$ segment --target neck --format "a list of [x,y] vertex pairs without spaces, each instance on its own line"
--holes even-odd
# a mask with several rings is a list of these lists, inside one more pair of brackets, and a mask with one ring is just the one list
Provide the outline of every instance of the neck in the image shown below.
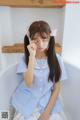
[[41,51],[37,51],[36,54],[36,58],[42,59],[40,58],[46,58],[47,57],[44,51],[40,52]]

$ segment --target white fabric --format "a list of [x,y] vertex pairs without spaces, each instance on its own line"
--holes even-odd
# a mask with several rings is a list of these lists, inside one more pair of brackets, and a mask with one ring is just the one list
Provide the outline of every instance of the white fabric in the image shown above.
[[[28,118],[24,117],[24,116],[17,112],[15,112],[13,120],[39,120],[40,114],[38,111],[38,108],[36,108],[33,114]],[[64,120],[60,114],[61,113],[55,113],[51,114],[51,115],[49,119],[50,120]]]

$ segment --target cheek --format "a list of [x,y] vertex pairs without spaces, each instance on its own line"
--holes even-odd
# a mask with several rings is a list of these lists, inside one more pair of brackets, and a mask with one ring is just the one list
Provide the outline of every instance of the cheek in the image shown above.
[[48,44],[47,42],[44,46],[43,44],[43,48],[48,48]]

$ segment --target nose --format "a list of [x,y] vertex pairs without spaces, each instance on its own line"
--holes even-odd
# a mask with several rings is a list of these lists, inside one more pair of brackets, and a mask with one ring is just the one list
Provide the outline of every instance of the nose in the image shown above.
[[41,47],[43,43],[42,40],[43,39],[38,39],[37,42],[38,46]]

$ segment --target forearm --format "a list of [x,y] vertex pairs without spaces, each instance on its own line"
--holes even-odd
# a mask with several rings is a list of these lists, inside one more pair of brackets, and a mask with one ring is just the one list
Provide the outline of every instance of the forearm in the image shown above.
[[35,57],[31,56],[29,56],[29,61],[27,70],[24,74],[24,79],[26,83],[29,87],[32,87],[33,79],[34,66],[35,61]]
[[46,113],[49,114],[50,114],[53,108],[58,96],[59,96],[60,90],[60,82],[57,82],[54,87],[54,91],[53,89],[52,94],[48,103],[45,109]]

